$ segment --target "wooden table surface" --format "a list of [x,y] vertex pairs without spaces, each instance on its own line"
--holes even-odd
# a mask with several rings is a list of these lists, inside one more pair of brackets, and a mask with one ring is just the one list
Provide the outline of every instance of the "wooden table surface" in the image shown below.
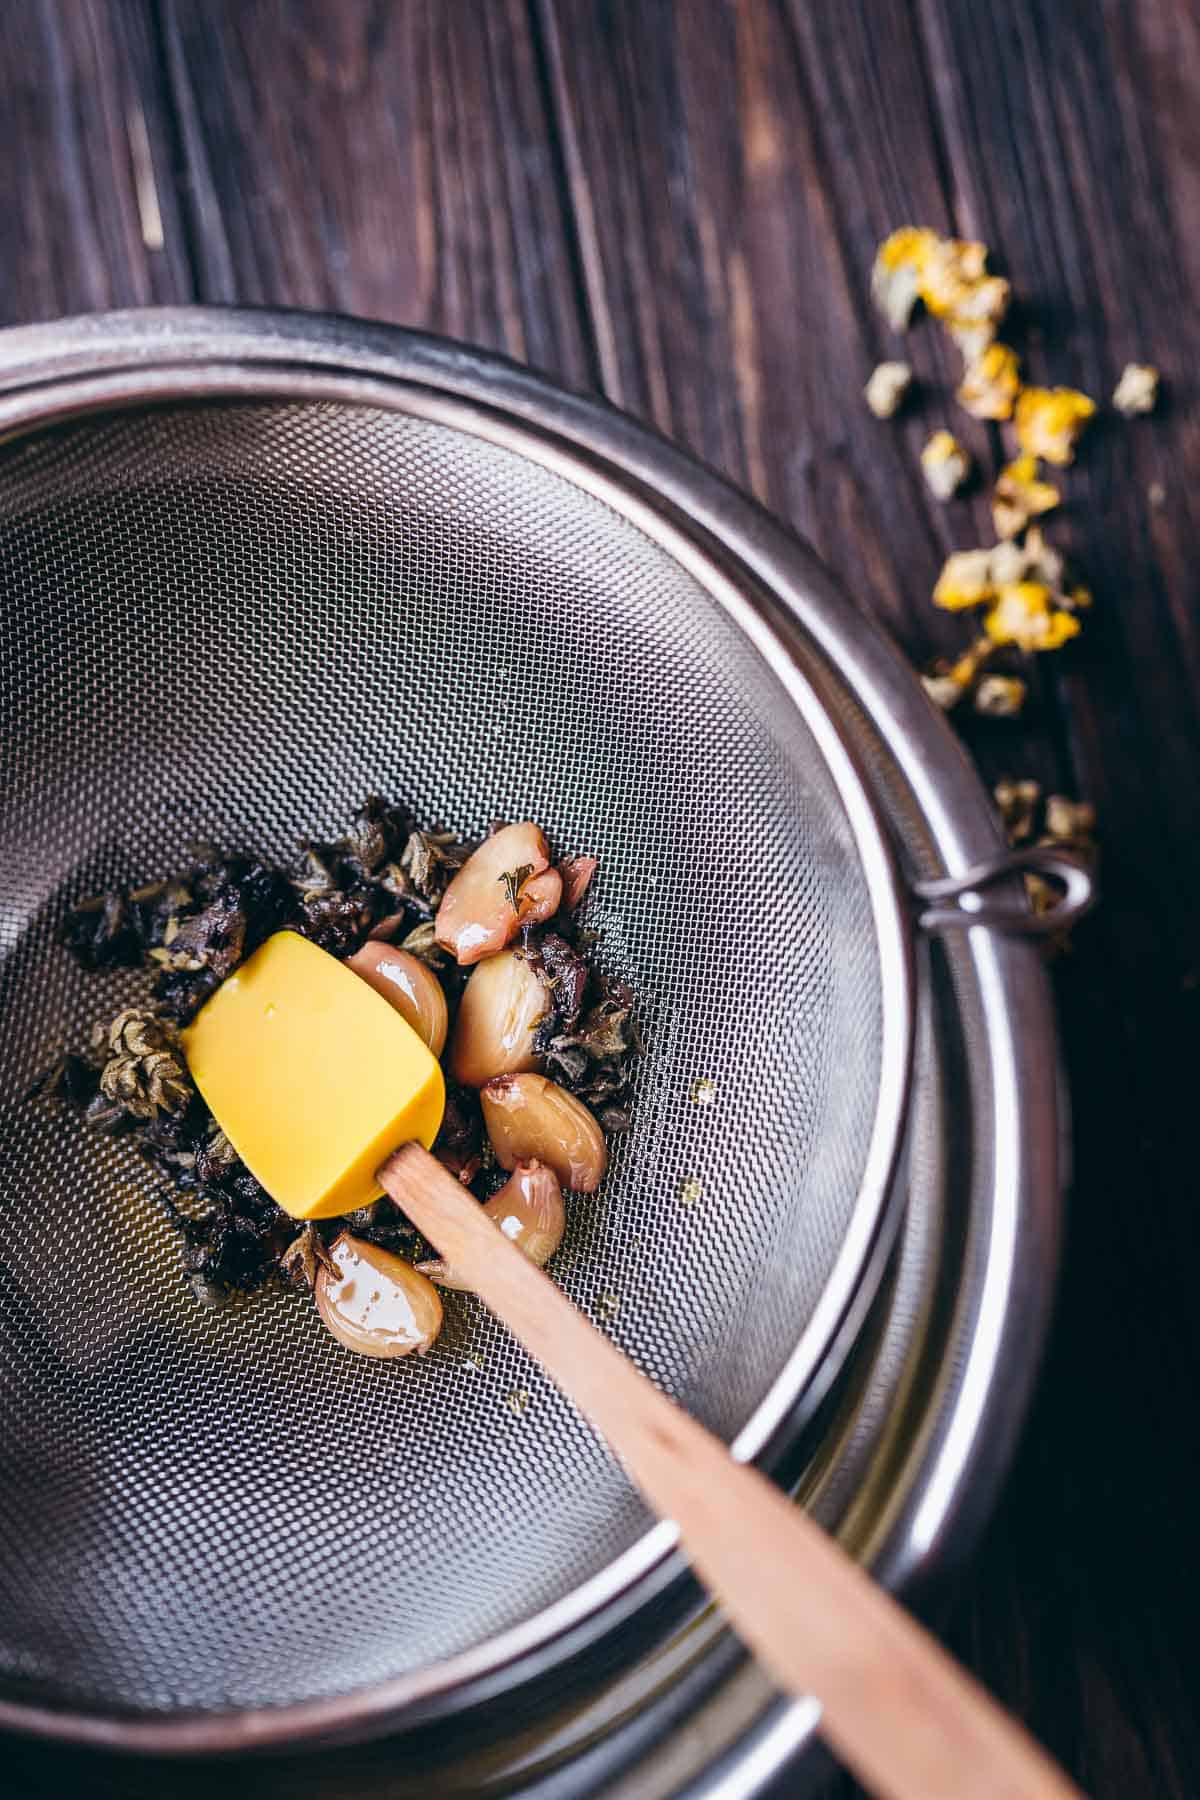
[[[340,309],[494,345],[576,387],[603,391],[745,485],[811,540],[857,599],[919,659],[963,643],[967,629],[927,600],[944,553],[990,539],[985,494],[940,507],[923,492],[916,456],[931,426],[947,421],[991,464],[995,432],[948,406],[958,360],[929,323],[908,340],[928,400],[894,425],[874,422],[859,398],[868,371],[898,347],[869,303],[867,276],[877,240],[909,220],[986,240],[1020,297],[1028,367],[1106,398],[1127,359],[1159,364],[1167,398],[1154,420],[1098,425],[1072,473],[1055,537],[1077,550],[1097,596],[1080,646],[1039,668],[1025,719],[974,727],[971,741],[987,777],[1015,772],[1097,803],[1106,901],[1056,971],[1076,1116],[1077,1169],[1059,1314],[1040,1396],[1006,1497],[957,1601],[953,1643],[1094,1794],[1122,1800],[1200,1794],[1193,1604],[1200,1312],[1193,1302],[1200,1219],[1188,1134],[1197,1106],[1200,663],[1195,552],[1200,514],[1200,12],[1190,0],[323,0],[12,0],[0,6],[0,321],[166,301],[250,302]],[[0,1765],[0,1793],[51,1792],[16,1752]]]

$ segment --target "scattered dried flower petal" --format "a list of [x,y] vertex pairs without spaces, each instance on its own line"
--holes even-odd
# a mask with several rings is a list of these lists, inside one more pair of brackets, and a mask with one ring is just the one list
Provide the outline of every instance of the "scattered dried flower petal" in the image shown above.
[[1032,838],[1035,829],[1037,808],[1041,797],[1041,786],[1032,779],[1015,780],[1005,777],[994,786],[993,794],[1009,843],[1015,847],[1027,842]]
[[868,380],[864,392],[868,407],[875,417],[882,420],[893,417],[901,407],[911,386],[913,375],[910,365],[901,361],[887,361],[878,365]]
[[967,367],[956,395],[960,403],[972,417],[989,420],[1006,420],[1011,417],[1021,391],[1018,354],[1007,345],[992,342],[978,359]]
[[920,679],[925,691],[935,706],[944,711],[951,711],[960,702],[964,695],[965,689],[947,673],[928,673],[921,675]]
[[961,350],[966,363],[975,362],[992,341],[1007,312],[1011,296],[1009,282],[999,276],[985,276],[976,281],[959,299],[952,314],[946,322],[950,335]]
[[987,637],[981,637],[953,662],[940,660],[930,672],[920,678],[930,699],[943,710],[950,711],[971,688],[981,670],[995,653],[996,647]]
[[902,227],[890,234],[879,247],[871,275],[871,290],[876,304],[894,330],[903,331],[908,325],[919,295],[920,272],[924,261],[937,244],[937,234],[926,228]]
[[1023,708],[1027,693],[1026,683],[1018,677],[990,674],[981,679],[973,694],[973,704],[976,712],[984,716],[1006,718],[1018,716]]
[[1021,581],[1001,587],[994,604],[984,617],[984,630],[996,645],[1013,645],[1026,651],[1039,652],[1057,649],[1079,633],[1079,621],[1059,604],[1060,598],[1043,582]]
[[931,315],[944,319],[962,316],[963,309],[970,301],[978,285],[985,279],[987,251],[982,242],[950,238],[938,240],[922,252],[919,263],[919,293]]
[[1059,466],[1070,465],[1079,436],[1096,409],[1094,402],[1082,392],[1062,387],[1052,389],[1029,387],[1022,390],[1016,402],[1016,431],[1019,444],[1024,451]]
[[1157,404],[1160,377],[1158,369],[1154,366],[1129,363],[1124,369],[1112,397],[1112,404],[1117,411],[1128,417],[1152,412]]
[[933,593],[934,604],[947,611],[961,611],[980,605],[994,596],[994,586],[991,565],[991,552],[986,549],[952,553],[946,560]]
[[960,489],[970,473],[971,459],[954,435],[945,429],[934,432],[921,453],[921,463],[927,484],[937,500],[948,501]]
[[1073,800],[1057,793],[1047,797],[1045,809],[1045,834],[1054,843],[1085,847],[1091,845],[1096,821],[1096,813],[1093,804]]
[[1011,539],[1023,531],[1032,518],[1055,508],[1061,499],[1060,490],[1051,483],[1038,479],[1038,463],[1035,457],[1027,453],[1017,458],[1002,470],[995,487],[992,502],[992,514],[997,536],[1002,539]]

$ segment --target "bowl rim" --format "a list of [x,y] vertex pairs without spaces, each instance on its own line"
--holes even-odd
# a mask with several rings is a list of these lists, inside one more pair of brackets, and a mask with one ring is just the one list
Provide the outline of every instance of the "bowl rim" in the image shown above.
[[[826,1390],[811,1379],[818,1366],[829,1375],[854,1336],[884,1265],[899,1213],[893,1179],[912,1047],[913,965],[898,872],[867,781],[840,728],[821,703],[814,648],[861,697],[904,770],[950,875],[995,852],[1000,836],[980,784],[948,726],[934,715],[900,654],[842,596],[811,552],[748,498],[655,434],[601,401],[573,395],[508,360],[435,337],[328,315],[173,307],[88,317],[0,333],[0,432],[19,435],[96,411],[199,397],[330,399],[397,407],[508,443],[603,497],[705,576],[785,681],[817,736],[878,880],[872,882],[891,1001],[885,1061],[894,1079],[884,1081],[855,1261],[820,1324],[825,1348],[803,1372],[795,1357],[735,1449],[769,1464],[782,1426],[791,1432]],[[1058,1124],[1054,1104],[1054,1036],[1044,972],[1030,948],[975,929],[968,940],[989,1015],[989,1050],[997,1119],[993,1233],[967,1362],[913,1515],[875,1571],[898,1586],[943,1549],[969,1485],[978,1499],[1005,1465],[1045,1333],[1057,1209]],[[121,1717],[0,1700],[0,1725],[57,1739],[156,1752],[222,1751],[379,1731],[479,1701],[586,1642],[674,1580],[682,1568],[673,1527],[659,1523],[603,1572],[528,1622],[430,1668],[334,1699],[199,1715]],[[1013,1032],[1014,1009],[1035,1029]],[[1017,1296],[1022,1316],[1020,1334],[1011,1329]],[[993,1378],[1005,1363],[1005,1395]]]

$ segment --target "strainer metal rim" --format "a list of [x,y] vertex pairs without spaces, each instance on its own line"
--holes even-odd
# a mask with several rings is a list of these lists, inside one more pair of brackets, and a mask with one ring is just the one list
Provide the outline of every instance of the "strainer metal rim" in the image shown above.
[[[180,312],[117,316],[13,333],[0,353],[0,379],[26,386],[0,401],[0,427],[21,431],[93,409],[225,392],[257,397],[329,397],[395,405],[398,391],[406,393],[406,411],[420,392],[424,408],[464,425],[461,402],[436,389],[434,374],[451,387],[460,368],[478,390],[482,372],[494,380],[496,401],[511,403],[507,421],[491,414],[487,434],[505,433],[527,454],[535,442],[576,483],[586,468],[589,486],[679,546],[740,608],[749,606],[718,564],[681,537],[666,512],[650,505],[645,489],[635,495],[617,457],[618,483],[604,476],[605,427],[619,417],[622,433],[639,435],[653,451],[654,437],[599,403],[570,398],[509,364],[432,340],[342,321],[272,315],[229,315],[188,308]],[[166,1722],[146,1719],[109,1721],[0,1703],[0,1724],[154,1749],[225,1748],[346,1728],[354,1717],[393,1715],[417,1682],[407,1679],[331,1701],[273,1710],[265,1715],[223,1714]],[[862,830],[887,894],[881,949],[891,938],[892,976],[902,1005],[892,1048],[906,1069],[911,1040],[912,992],[911,944],[891,853],[872,797],[847,743],[784,648],[790,620],[781,607],[769,623],[751,611],[754,629],[795,696],[802,681],[806,722],[815,723],[835,776],[849,781],[856,838]],[[614,1598],[666,1557],[675,1539],[671,1528],[659,1525],[598,1579]],[[518,1631],[490,1641],[507,1656],[522,1649],[511,1640],[532,1635],[544,1644],[572,1621],[556,1616],[597,1583],[592,1583]],[[334,363],[354,362],[347,338],[370,337],[369,376],[338,367],[297,367],[330,347],[319,339],[323,328],[338,343]],[[741,1454],[757,1453],[788,1406],[782,1395],[765,1427],[737,1440]],[[894,1129],[884,1159],[890,1173],[905,1107],[905,1084],[895,1083]],[[474,1652],[437,1667],[454,1671],[455,1687],[479,1674]],[[592,414],[595,429],[591,463],[580,463],[580,417]],[[572,413],[571,432],[555,438],[558,408],[566,404]],[[883,1180],[874,1223],[879,1248],[887,1185]],[[378,366],[387,362],[389,346],[404,370],[390,376]],[[754,515],[749,503],[725,489],[730,501]],[[467,411],[479,417],[480,401],[473,393]],[[881,1085],[881,1111],[886,1112],[889,1083]],[[238,356],[217,369],[210,357]],[[269,343],[271,352],[259,363],[256,353]],[[815,564],[809,574],[822,584],[825,579]],[[518,405],[506,387],[519,383]]]

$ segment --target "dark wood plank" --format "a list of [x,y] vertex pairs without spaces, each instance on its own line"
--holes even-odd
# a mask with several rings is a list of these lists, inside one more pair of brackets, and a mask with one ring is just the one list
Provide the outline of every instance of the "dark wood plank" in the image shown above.
[[[0,111],[5,149],[5,204],[0,210],[0,323],[14,323],[109,307],[191,299],[189,259],[174,187],[171,127],[157,76],[155,34],[149,0],[75,0],[68,6],[49,0],[29,0],[28,4],[0,7]],[[153,229],[156,210],[162,233]]]
[[435,330],[493,346],[582,384],[593,374],[590,352],[580,326],[564,203],[527,14],[521,0],[498,0],[483,9],[410,0],[403,4],[342,6],[335,0],[217,0],[202,7],[166,0],[165,15],[172,92],[180,113],[203,299],[332,308]]

